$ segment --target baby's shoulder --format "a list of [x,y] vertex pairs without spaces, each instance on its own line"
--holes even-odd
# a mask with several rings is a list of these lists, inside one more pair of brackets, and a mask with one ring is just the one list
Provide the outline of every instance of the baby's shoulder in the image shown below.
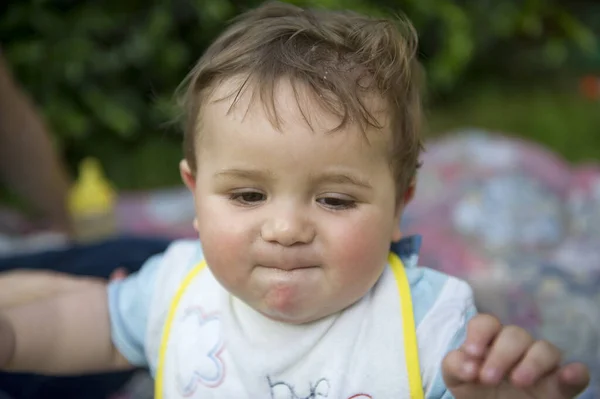
[[453,315],[471,311],[474,309],[472,289],[465,281],[430,268],[419,266],[419,252],[421,247],[422,239],[418,234],[404,238],[398,242],[392,244],[392,250],[401,260],[410,286],[414,312],[415,322],[418,328],[428,328],[431,320],[444,320],[455,319]]
[[423,382],[428,392],[435,388],[441,362],[443,358],[448,352],[461,344],[465,337],[467,323],[476,313],[472,291],[470,287],[465,281],[426,267],[414,267],[406,270],[411,290],[419,351]]
[[172,242],[161,257],[157,272],[157,280],[161,283],[156,285],[157,293],[156,291],[154,304],[157,305],[168,303],[186,277],[204,258],[201,245],[198,240],[185,240],[181,239]]
[[435,319],[449,317],[453,314],[459,314],[472,310],[474,306],[473,293],[471,288],[468,283],[460,279],[426,267],[414,267],[405,269],[410,286],[415,318],[415,322],[418,328],[424,322],[431,318]]

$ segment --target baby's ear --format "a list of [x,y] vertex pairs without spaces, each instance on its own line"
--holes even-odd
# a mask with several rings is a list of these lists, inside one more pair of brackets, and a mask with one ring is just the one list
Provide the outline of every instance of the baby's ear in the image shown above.
[[413,198],[415,194],[416,186],[416,177],[411,180],[411,182],[409,186],[398,200],[395,218],[396,223],[394,229],[392,233],[392,242],[397,242],[401,240],[402,236],[401,228],[400,227],[404,210],[406,206]]
[[[187,187],[191,192],[195,198],[196,192],[196,180],[195,175],[191,169],[186,159],[180,161],[179,167],[182,180]],[[194,217],[193,226],[195,231],[198,232],[198,219]]]
[[181,178],[184,183],[192,193],[195,193],[196,183],[195,175],[192,171],[186,159],[180,161],[179,167]]
[[403,199],[403,206],[409,205],[407,204],[410,203],[414,197],[416,190],[416,177],[413,177],[409,186],[405,192],[402,201]]
[[[391,241],[393,242],[397,242],[401,240],[403,236],[401,229],[400,222],[401,217],[397,217],[395,221],[395,224],[394,229],[392,232],[392,237]],[[402,215],[402,213],[400,210],[400,215]]]

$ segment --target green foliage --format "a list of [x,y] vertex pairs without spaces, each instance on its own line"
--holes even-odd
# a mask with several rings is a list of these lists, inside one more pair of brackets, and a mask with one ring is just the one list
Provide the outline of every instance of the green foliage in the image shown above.
[[600,103],[587,100],[574,91],[552,87],[539,87],[523,91],[519,86],[502,83],[476,87],[470,86],[464,89],[464,95],[461,99],[436,110],[428,119],[430,130],[438,133],[448,133],[459,129],[484,127],[491,131],[504,134],[521,136],[540,144],[570,161],[575,163],[588,162],[598,162],[600,158],[600,137],[597,133],[600,122]]
[[[56,142],[73,166],[85,155],[99,156],[117,186],[129,188],[144,188],[171,184],[177,180],[176,160],[179,156],[179,132],[170,122],[177,115],[172,96],[175,89],[207,45],[231,18],[243,10],[258,4],[260,0],[176,0],[157,2],[105,0],[101,2],[66,0],[9,0],[0,7],[0,43],[19,80],[36,100],[55,134]],[[483,68],[488,74],[503,74],[517,70],[524,73],[558,69],[566,65],[572,52],[587,54],[598,50],[594,34],[576,17],[578,10],[571,11],[557,2],[538,0],[291,0],[295,4],[336,8],[348,8],[375,15],[405,14],[413,21],[421,37],[421,54],[428,73],[429,88],[436,93],[454,93],[467,72]]]

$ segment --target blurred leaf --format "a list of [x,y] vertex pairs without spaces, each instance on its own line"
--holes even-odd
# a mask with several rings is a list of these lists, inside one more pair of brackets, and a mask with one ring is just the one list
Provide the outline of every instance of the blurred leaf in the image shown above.
[[572,39],[575,45],[585,52],[592,53],[598,50],[597,47],[597,40],[592,30],[588,28],[574,18],[566,12],[559,13],[557,20],[558,22],[565,32],[567,37]]
[[28,22],[29,18],[30,8],[29,4],[22,2],[10,6],[7,11],[0,19],[0,29],[7,31],[15,30],[21,27],[25,23],[23,22]]
[[498,2],[496,6],[493,10],[493,18],[490,19],[491,25],[493,32],[501,38],[507,38],[514,34],[517,28],[518,8],[511,2],[506,2]]
[[457,76],[461,73],[472,56],[474,44],[471,34],[471,27],[467,17],[464,11],[449,1],[440,1],[439,18],[442,18],[443,28],[442,32],[444,47],[440,52],[433,60],[429,66],[431,71],[431,78],[437,84],[443,87],[452,85]]
[[103,11],[99,4],[93,2],[86,2],[85,5],[81,5],[72,11],[69,19],[71,24],[72,30],[79,32],[82,34],[101,34],[110,31],[121,26],[123,22],[123,16],[116,14],[110,14]]
[[62,137],[62,141],[77,140],[83,138],[89,133],[90,127],[90,120],[83,110],[73,102],[63,96],[54,96],[52,101],[45,104],[43,110],[46,117],[53,127],[53,131],[60,137]]
[[138,123],[134,114],[127,108],[125,104],[119,103],[115,101],[114,97],[109,96],[97,88],[89,88],[82,92],[83,99],[88,107],[105,127],[124,138],[128,138],[134,135],[138,127]]
[[5,49],[5,56],[15,65],[39,65],[41,63],[46,46],[43,41],[35,39],[28,40],[24,40],[16,43],[10,43]]
[[29,22],[34,29],[39,33],[46,36],[53,36],[56,32],[56,27],[61,25],[61,18],[59,14],[55,11],[51,9],[46,9],[41,7],[45,2],[38,1],[37,7],[29,12]]
[[210,27],[215,26],[222,25],[223,23],[234,15],[234,9],[230,1],[226,0],[219,1],[209,0],[195,0],[194,4],[198,18],[205,24]]
[[565,62],[567,58],[568,54],[568,50],[564,41],[559,39],[550,39],[546,44],[544,48],[544,53],[547,59],[550,64],[558,66]]
[[528,15],[523,15],[520,22],[520,26],[521,30],[529,36],[534,37],[540,37],[543,32],[543,27],[540,15],[534,14],[526,14]]
[[223,1],[211,1],[205,2],[205,11],[208,18],[212,18],[213,21],[223,21],[231,17],[234,10],[229,1],[221,0]]

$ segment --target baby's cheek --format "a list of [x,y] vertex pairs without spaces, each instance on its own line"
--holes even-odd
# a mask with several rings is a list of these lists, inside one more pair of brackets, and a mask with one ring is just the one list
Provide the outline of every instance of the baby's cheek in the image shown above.
[[338,240],[335,249],[336,264],[346,272],[350,278],[358,278],[360,274],[367,273],[375,273],[387,258],[389,244],[386,237],[383,236],[381,230],[375,229],[367,224],[355,224],[339,231],[338,234]]
[[242,225],[239,219],[235,218],[221,202],[210,197],[197,206],[198,218],[198,227],[199,237],[205,254],[209,263],[222,262],[230,262],[237,257],[240,251],[244,251],[242,243],[244,237]]
[[239,269],[239,263],[244,258],[243,254],[248,252],[244,245],[244,240],[242,236],[229,229],[216,229],[214,225],[206,229],[200,229],[200,239],[206,260],[215,274],[224,274]]

